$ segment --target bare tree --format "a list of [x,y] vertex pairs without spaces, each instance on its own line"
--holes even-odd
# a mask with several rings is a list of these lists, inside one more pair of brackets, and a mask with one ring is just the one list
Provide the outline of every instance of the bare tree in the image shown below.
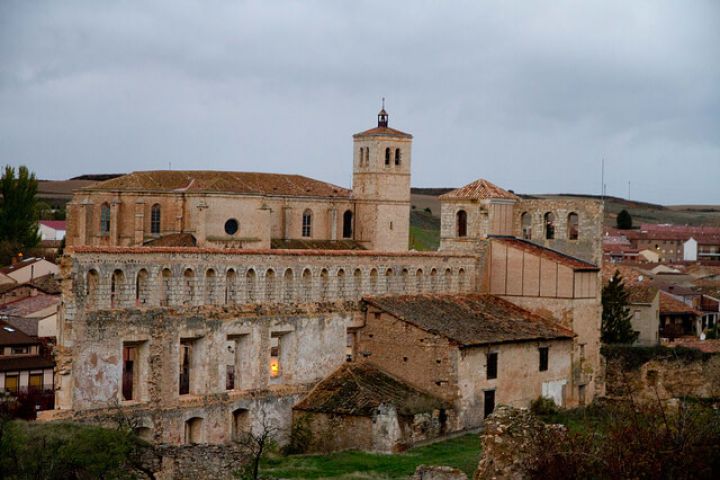
[[247,431],[239,434],[235,441],[250,459],[250,462],[243,473],[242,478],[257,480],[259,477],[259,466],[262,458],[270,446],[275,444],[277,439],[278,428],[274,426],[267,413],[264,405],[259,411],[260,421],[256,428],[251,428]]

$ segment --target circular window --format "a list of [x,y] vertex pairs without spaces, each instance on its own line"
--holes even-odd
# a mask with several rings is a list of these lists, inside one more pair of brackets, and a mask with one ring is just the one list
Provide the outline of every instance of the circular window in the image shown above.
[[224,227],[225,231],[228,235],[233,235],[238,232],[239,225],[237,220],[233,219],[228,219],[230,220],[227,220]]

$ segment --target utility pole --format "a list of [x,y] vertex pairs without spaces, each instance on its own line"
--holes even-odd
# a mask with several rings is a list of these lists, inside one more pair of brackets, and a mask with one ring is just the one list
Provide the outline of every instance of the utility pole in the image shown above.
[[605,190],[604,172],[605,170],[605,160],[603,156],[601,163],[601,198],[604,202]]
[[629,179],[628,184],[628,188],[627,199],[630,200],[631,190],[631,182]]

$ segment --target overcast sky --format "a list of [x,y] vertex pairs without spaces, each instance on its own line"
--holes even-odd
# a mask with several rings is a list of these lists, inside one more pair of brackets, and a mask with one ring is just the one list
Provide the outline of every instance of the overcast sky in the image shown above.
[[662,203],[720,204],[720,1],[640,0],[554,1],[274,1],[21,1],[0,0],[0,164],[27,165],[42,178],[62,179],[81,174],[156,169],[208,169],[299,173],[348,187],[351,182],[352,134],[375,126],[381,97],[385,96],[391,126],[413,134],[413,186],[459,186],[481,177],[522,193],[567,192],[600,194],[602,157],[606,159],[607,194],[625,196],[631,181],[631,198]]

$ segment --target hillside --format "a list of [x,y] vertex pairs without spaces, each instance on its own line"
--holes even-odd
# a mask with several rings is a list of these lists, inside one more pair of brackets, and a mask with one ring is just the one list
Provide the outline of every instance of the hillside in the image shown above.
[[[617,214],[624,208],[632,215],[635,226],[644,223],[669,223],[685,225],[697,225],[720,226],[720,205],[688,205],[666,206],[644,202],[628,200],[616,197],[605,197],[605,214],[604,225],[611,227],[615,226]],[[439,245],[440,227],[440,203],[437,196],[451,190],[448,188],[413,188],[411,196],[411,248],[418,250],[436,250]],[[525,198],[554,198],[567,197],[600,199],[600,197],[591,195],[559,194],[520,195]]]

